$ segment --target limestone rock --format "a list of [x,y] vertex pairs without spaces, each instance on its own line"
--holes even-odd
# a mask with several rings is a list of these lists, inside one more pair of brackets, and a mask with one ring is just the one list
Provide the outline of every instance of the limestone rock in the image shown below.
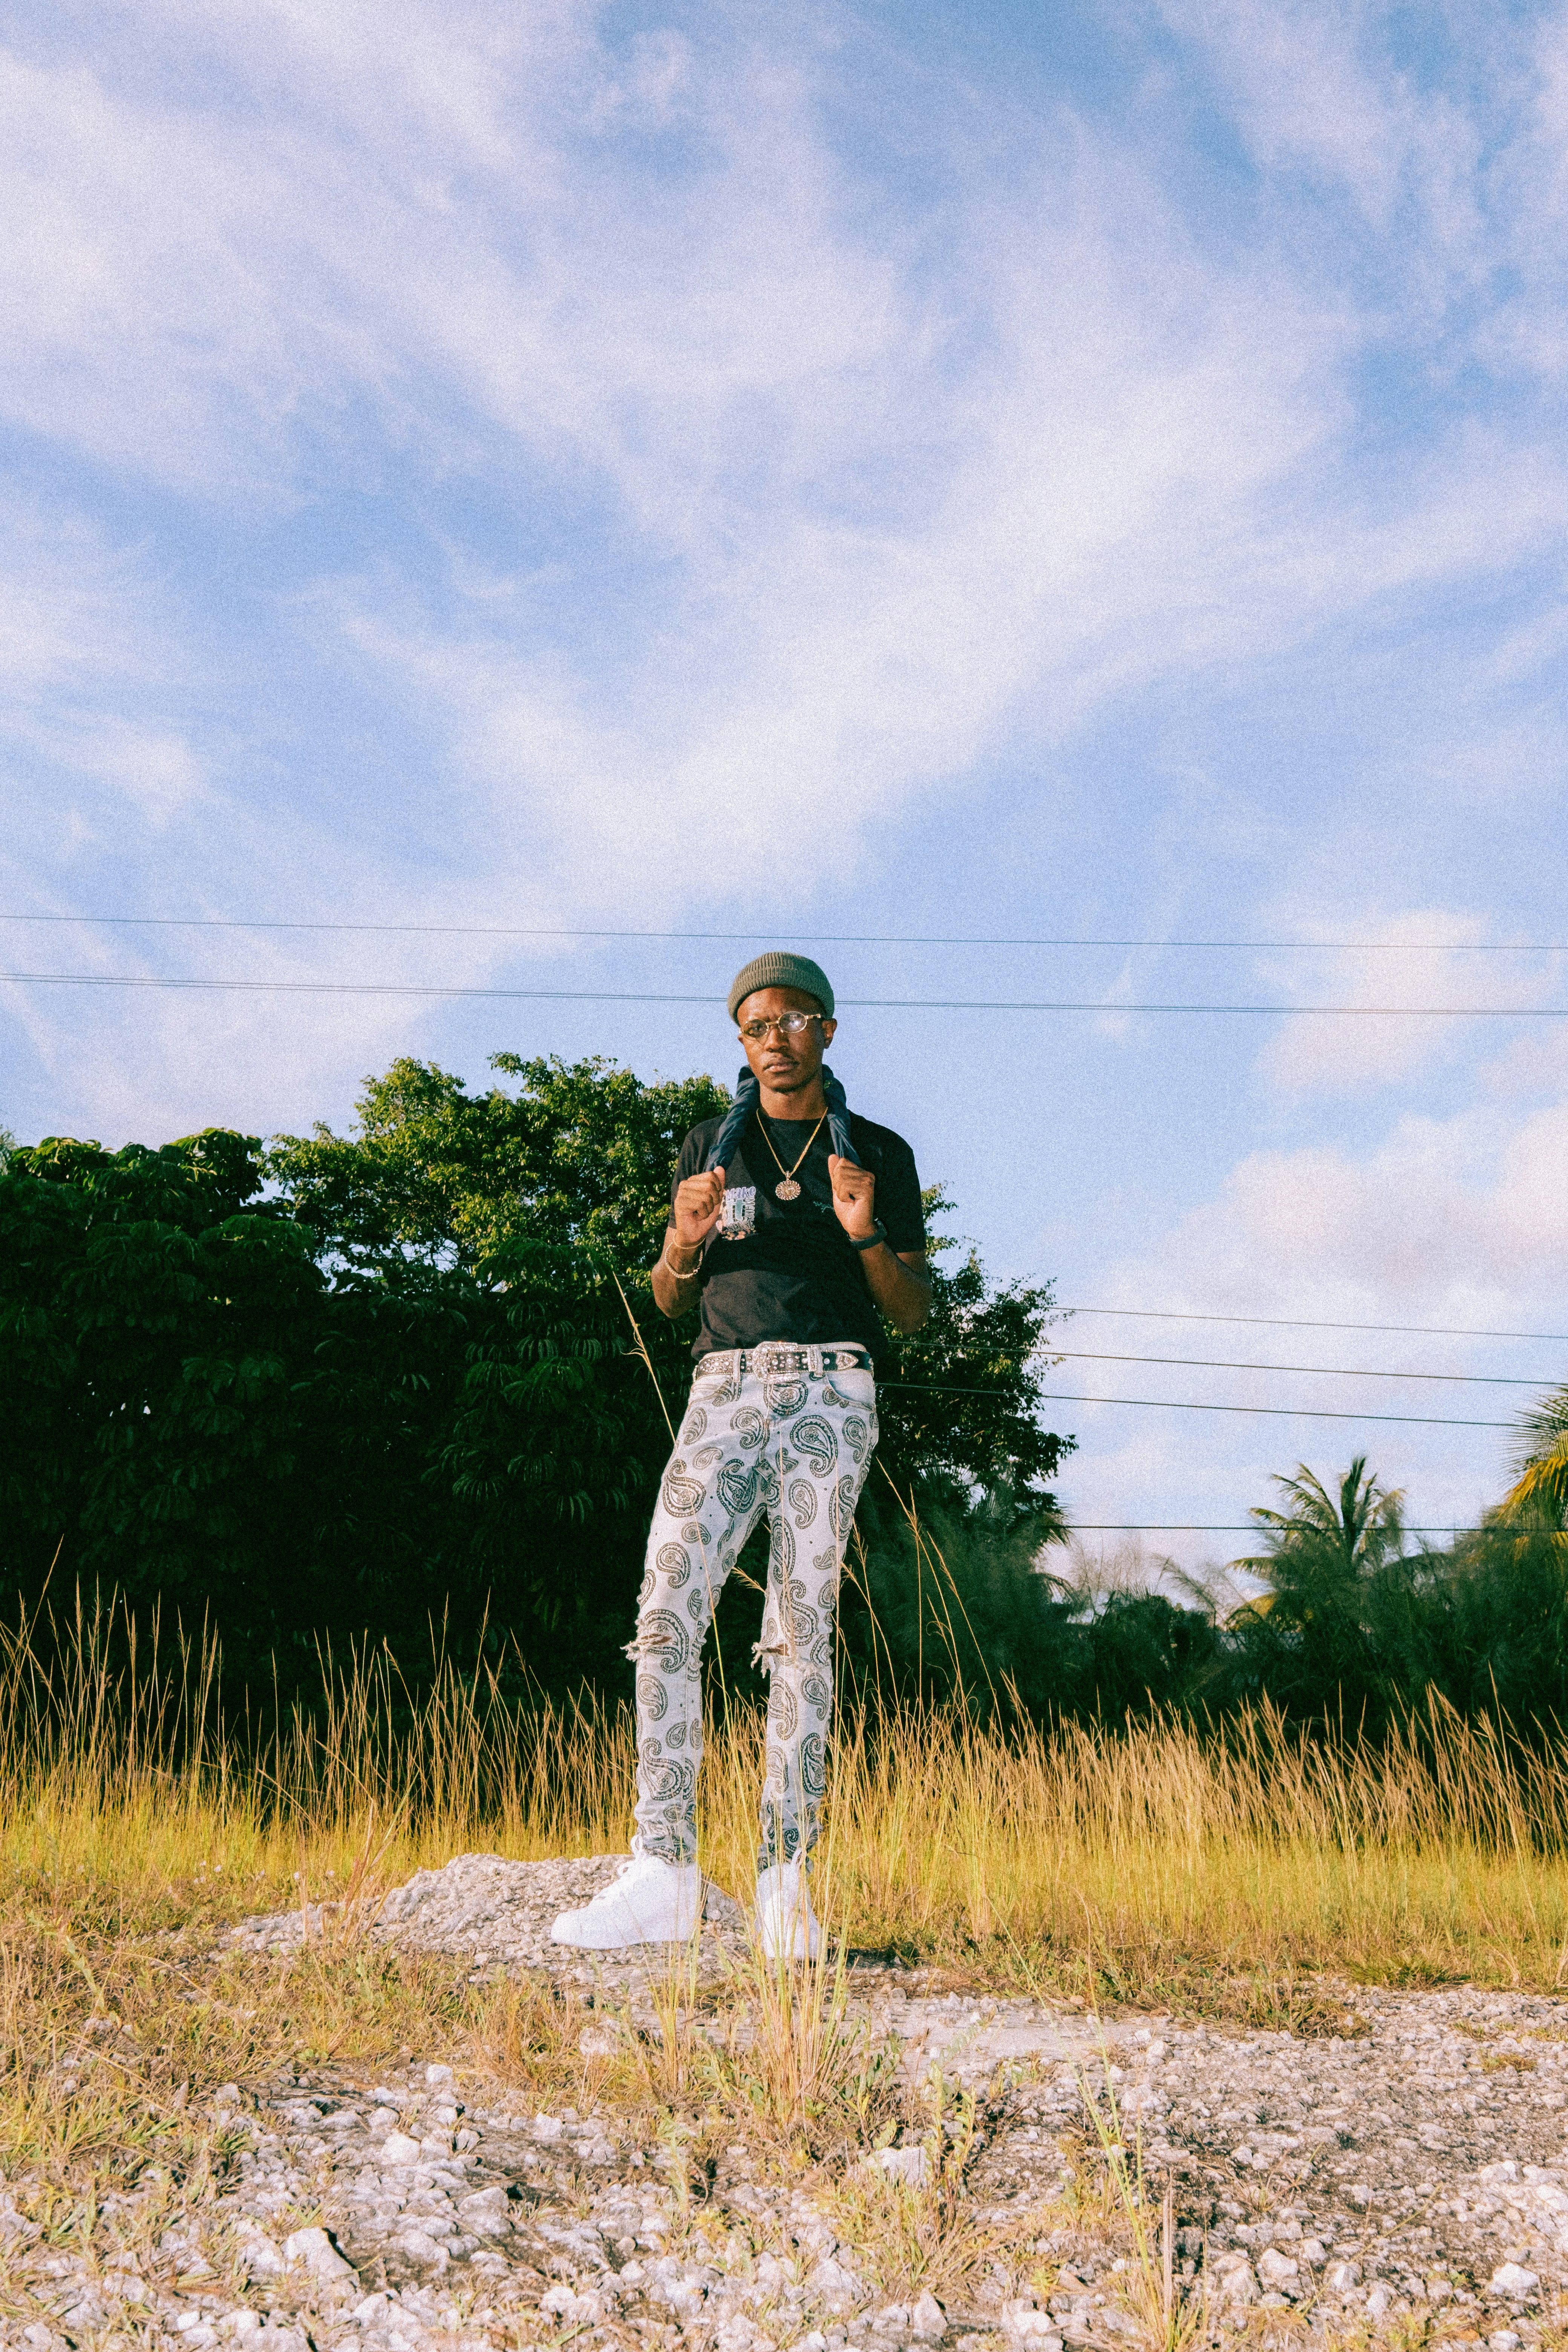
[[358,2284],[357,2275],[349,2263],[334,2246],[325,2228],[312,2227],[295,2231],[286,2239],[283,2251],[286,2264],[303,2269],[321,2284]]

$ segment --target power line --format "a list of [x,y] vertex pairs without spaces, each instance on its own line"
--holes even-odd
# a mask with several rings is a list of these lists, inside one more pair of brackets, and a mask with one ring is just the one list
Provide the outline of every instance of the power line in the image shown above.
[[[729,932],[608,928],[351,922],[293,919],[267,919],[31,913],[4,913],[0,922],[116,927],[421,936],[739,942],[777,937],[777,930]],[[1568,952],[1568,943],[1430,941],[1138,940],[1029,936],[814,934],[793,932],[790,936],[804,944],[1106,949],[1298,952]]]
[[[26,985],[112,986],[227,992],[285,992],[517,1001],[710,1003],[709,996],[637,992],[548,991],[315,982],[176,979],[153,976],[0,971],[0,982]],[[943,1000],[844,1000],[857,1009],[933,1009],[1073,1013],[1161,1013],[1448,1018],[1568,1017],[1568,1008],[1439,1008],[1432,1007],[1131,1004]],[[1226,1316],[1163,1310],[1076,1306],[1060,1309],[1063,1314],[1208,1322],[1260,1328],[1304,1328],[1529,1340],[1550,1344],[1568,1344],[1568,1335],[1486,1329],[1475,1327],[1424,1327],[1317,1319]],[[108,922],[184,922],[185,919],[2,917],[1,920],[93,920]],[[1219,1368],[1334,1372],[1337,1368],[1215,1365]],[[1106,1356],[1097,1360],[1201,1364],[1208,1360]],[[1347,1374],[1342,1376],[1452,1379],[1471,1377],[1414,1373]],[[573,936],[689,937],[686,934],[582,934]],[[750,938],[763,934],[708,934],[711,937]],[[320,925],[313,928],[416,928]],[[224,925],[227,928],[263,928],[258,925]]]
[[1300,1328],[1428,1336],[1459,1336],[1489,1339],[1531,1340],[1549,1344],[1568,1344],[1568,1335],[1490,1329],[1473,1327],[1431,1327],[1221,1315],[1181,1311],[1132,1308],[1115,1309],[1084,1305],[1058,1308],[1063,1316],[1089,1315],[1130,1319],[1166,1319],[1253,1326],[1259,1328]]
[[1047,1400],[1136,1407],[1142,1409],[1165,1409],[1295,1418],[1330,1419],[1339,1421],[1392,1423],[1426,1425],[1512,1429],[1516,1425],[1510,1422],[1314,1409],[1281,1408],[1165,1400],[1132,1399],[1040,1391],[1036,1393]]
[[[1283,1408],[1164,1400],[1133,1399],[1037,1390],[1034,1393],[1043,1400],[1157,1409],[1166,1409],[1279,1417],[1426,1425],[1514,1429],[1511,1422],[1302,1408]],[[931,1394],[991,1396],[1007,1395],[1013,1391],[994,1387],[969,1387],[910,1381],[878,1381],[879,1391],[893,1390]]]
[[1177,1359],[1158,1356],[1063,1350],[1051,1347],[1047,1350],[1053,1360],[1143,1363],[1211,1369],[1240,1369],[1251,1371],[1303,1373],[1359,1379],[1409,1380],[1468,1384],[1505,1385],[1538,1389],[1552,1385],[1547,1376],[1532,1380],[1515,1377],[1461,1375],[1414,1370],[1363,1370],[1289,1364],[1271,1364],[1229,1360]]
[[[203,992],[281,993],[409,999],[604,1003],[714,1006],[713,994],[627,991],[558,990],[394,982],[195,978],[51,972],[0,971],[0,982],[17,984],[170,990]],[[939,1010],[1077,1014],[1152,1014],[1454,1019],[1568,1019],[1568,1006],[1489,1007],[1334,1004],[1321,1005],[1153,1003],[1126,1003],[1103,1001],[879,999],[839,998],[838,1003],[854,1010]]]

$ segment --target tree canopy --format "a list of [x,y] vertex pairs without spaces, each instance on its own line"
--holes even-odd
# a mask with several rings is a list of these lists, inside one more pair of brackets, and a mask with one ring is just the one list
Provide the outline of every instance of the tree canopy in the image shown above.
[[[320,1640],[384,1634],[407,1662],[434,1622],[459,1657],[507,1629],[544,1682],[621,1681],[649,1506],[689,1376],[692,1326],[668,1324],[650,1299],[674,1162],[685,1131],[729,1099],[710,1077],[646,1082],[610,1063],[496,1056],[493,1082],[472,1091],[437,1066],[404,1059],[367,1083],[351,1131],[261,1139],[215,1129],[153,1149],[54,1139],[0,1157],[0,1562],[14,1591],[36,1592],[58,1554],[59,1573],[215,1621],[235,1670],[258,1680],[294,1661],[310,1675]],[[1485,1527],[1440,1551],[1407,1538],[1401,1499],[1359,1457],[1333,1479],[1302,1465],[1255,1515],[1261,1540],[1243,1566],[1263,1591],[1230,1617],[1150,1592],[1085,1595],[1047,1573],[1061,1520],[1051,1482],[1072,1441],[1043,1426],[1040,1383],[1050,1360],[1051,1286],[993,1283],[939,1189],[928,1194],[934,1312],[921,1333],[890,1342],[880,1377],[879,1465],[862,1497],[844,1613],[846,1654],[855,1673],[1030,1708],[1120,1715],[1152,1703],[1225,1709],[1265,1696],[1294,1718],[1373,1728],[1436,1695],[1460,1709],[1501,1712],[1518,1726],[1568,1718],[1568,1551],[1561,1498],[1562,1391],[1521,1427],[1520,1486]],[[720,1607],[728,1660],[749,1650],[756,1596],[735,1579]]]
[[[155,1150],[53,1139],[12,1152],[0,1171],[0,1402],[10,1429],[2,1486],[9,1578],[31,1588],[58,1551],[65,1571],[214,1613],[232,1650],[254,1657],[363,1629],[406,1637],[431,1616],[461,1645],[486,1622],[520,1630],[554,1676],[608,1670],[626,1635],[650,1497],[689,1375],[691,1328],[671,1326],[653,1309],[648,1273],[661,1245],[671,1174],[683,1134],[729,1099],[710,1077],[647,1083],[610,1063],[501,1056],[497,1082],[473,1093],[438,1066],[404,1059],[366,1083],[353,1131],[259,1139],[214,1129]],[[905,1491],[935,1484],[946,1496],[1006,1488],[1021,1518],[1047,1526],[1056,1511],[1047,1483],[1066,1444],[1037,1426],[1036,1376],[1050,1293],[989,1284],[973,1252],[938,1284],[933,1321],[888,1370],[912,1385],[889,1394],[884,1464]]]

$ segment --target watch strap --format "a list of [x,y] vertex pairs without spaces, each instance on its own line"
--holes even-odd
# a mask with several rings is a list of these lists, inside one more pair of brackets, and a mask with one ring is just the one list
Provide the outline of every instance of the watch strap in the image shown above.
[[851,1247],[858,1253],[863,1253],[887,1241],[886,1230],[880,1220],[878,1220],[870,1235],[859,1238],[848,1236]]

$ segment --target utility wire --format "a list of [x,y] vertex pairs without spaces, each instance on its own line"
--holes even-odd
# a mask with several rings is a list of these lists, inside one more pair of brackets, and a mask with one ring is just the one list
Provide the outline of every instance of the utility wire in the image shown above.
[[[530,989],[485,986],[322,981],[179,978],[62,972],[0,971],[0,982],[19,984],[168,990],[205,992],[282,993],[412,999],[604,1003],[713,1006],[710,993],[670,993],[656,992]],[[850,1009],[939,1010],[1105,1015],[1165,1013],[1254,1016],[1520,1019],[1568,1018],[1568,1006],[1481,1007],[1338,1004],[1323,1005],[1148,1003],[1022,1000],[844,999],[837,1003]]]
[[1406,1415],[1320,1409],[1277,1408],[1221,1403],[1206,1403],[1165,1400],[1131,1399],[1040,1391],[1036,1393],[1047,1400],[1154,1409],[1166,1409],[1296,1418],[1330,1419],[1339,1421],[1394,1423],[1411,1424],[1511,1429],[1516,1425],[1511,1422]]
[[[1138,1399],[1037,1390],[1036,1396],[1043,1400],[1153,1409],[1182,1410],[1276,1417],[1329,1419],[1336,1421],[1392,1423],[1405,1424],[1514,1429],[1513,1422],[1355,1412],[1317,1408],[1284,1408],[1165,1400]],[[967,1387],[910,1381],[878,1381],[879,1390],[895,1390],[929,1394],[993,1396],[1012,1393],[994,1387]]]
[[[411,988],[401,984],[173,980],[150,976],[0,972],[0,980],[15,984],[153,987],[205,991],[501,997],[542,1001],[708,1003],[708,997],[576,992]],[[590,930],[563,928],[549,930],[476,927],[243,921],[239,919],[8,914],[1,921],[239,929],[426,932],[439,935],[745,940],[772,934]],[[990,939],[909,935],[798,935],[814,943],[1224,948],[1374,947],[1542,952],[1563,952],[1555,944],[1513,950],[1507,943],[1430,942],[1126,941],[1072,939]],[[1208,1322],[1264,1328],[1328,1329],[1428,1336],[1459,1336],[1568,1344],[1568,1335],[1488,1329],[1477,1327],[1422,1327],[1305,1318],[1264,1318],[1080,1306],[1062,1309],[1063,1314]],[[929,1009],[1234,1013],[1435,1017],[1510,1017],[1497,1008],[1326,1007],[944,1003],[932,1001]],[[928,1009],[918,1000],[843,1000],[868,1009]],[[1563,1017],[1565,1008],[1514,1008],[1518,1017]],[[1335,1368],[1215,1365],[1219,1368],[1333,1371]],[[1207,1360],[1106,1357],[1101,1360],[1204,1363]],[[1468,1376],[1380,1373],[1355,1376],[1460,1379]]]
[[1058,1308],[1057,1312],[1064,1316],[1089,1315],[1131,1319],[1166,1319],[1251,1326],[1258,1328],[1302,1328],[1428,1336],[1462,1336],[1487,1339],[1531,1340],[1548,1344],[1568,1344],[1568,1334],[1547,1334],[1464,1327],[1428,1327],[1237,1316],[1136,1308],[1111,1309],[1101,1307],[1082,1305]]
[[1240,1369],[1251,1371],[1303,1373],[1359,1379],[1409,1380],[1468,1384],[1509,1385],[1534,1389],[1552,1386],[1546,1375],[1535,1380],[1500,1376],[1460,1375],[1413,1370],[1363,1370],[1289,1364],[1270,1364],[1234,1360],[1182,1359],[1158,1356],[1064,1350],[1047,1345],[1046,1351],[1054,1360],[1142,1363],[1214,1369]]
[[[739,942],[778,936],[775,930],[725,932],[605,928],[352,922],[318,920],[108,916],[49,913],[2,913],[0,922],[146,928],[212,929],[253,931],[289,930],[325,933],[635,940]],[[796,931],[790,935],[804,944],[1108,949],[1120,950],[1152,949],[1285,952],[1568,952],[1568,943],[1429,941],[1131,940],[1026,936],[811,934]]]

